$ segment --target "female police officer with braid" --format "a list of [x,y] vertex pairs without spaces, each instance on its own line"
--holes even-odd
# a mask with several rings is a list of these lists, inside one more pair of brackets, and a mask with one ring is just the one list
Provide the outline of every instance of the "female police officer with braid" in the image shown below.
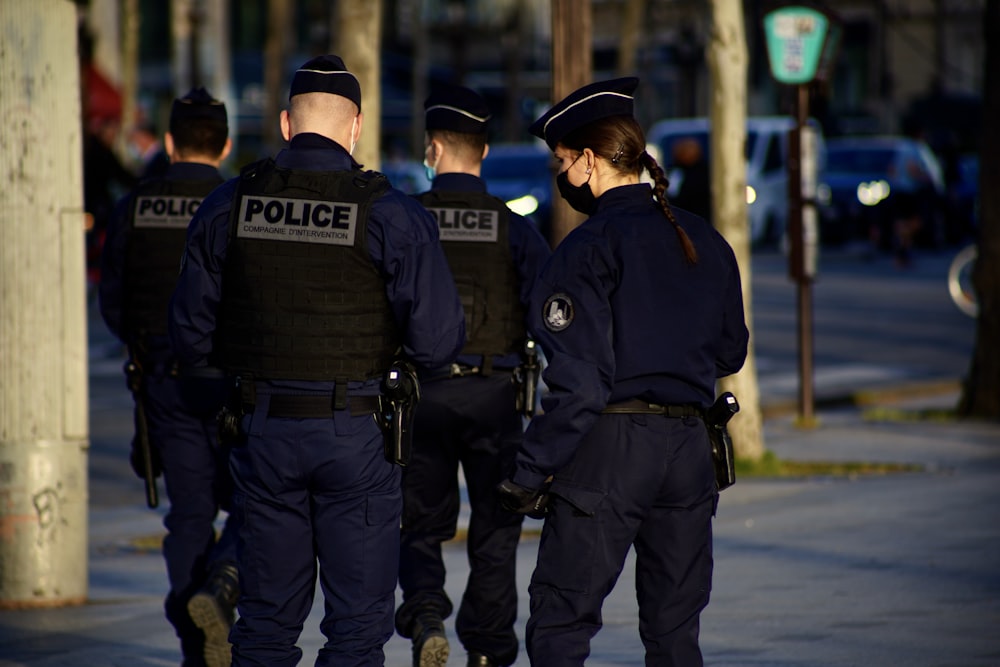
[[[551,393],[543,401],[544,414],[535,417],[526,432],[512,477],[497,487],[508,509],[534,514],[548,502],[537,564],[531,580],[527,646],[532,665],[555,667],[585,664],[592,638],[601,627],[601,605],[616,583],[630,546],[635,546],[639,627],[648,665],[702,665],[698,638],[700,613],[709,601],[713,566],[711,524],[718,498],[707,430],[700,414],[713,402],[716,378],[739,371],[745,359],[748,344],[738,267],[728,243],[704,219],[668,205],[664,172],[645,150],[644,134],[632,114],[635,77],[585,85],[551,108],[530,129],[553,149],[559,168],[556,184],[569,205],[591,217],[563,240],[547,265],[532,298],[531,324],[550,362],[543,376]],[[655,179],[653,187],[639,181],[644,169]]]

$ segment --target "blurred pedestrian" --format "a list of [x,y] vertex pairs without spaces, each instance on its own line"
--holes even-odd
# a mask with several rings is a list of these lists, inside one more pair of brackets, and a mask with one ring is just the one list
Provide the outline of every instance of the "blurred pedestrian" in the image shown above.
[[673,145],[673,163],[680,173],[680,182],[676,196],[672,198],[671,204],[676,208],[681,208],[702,217],[707,220],[711,220],[711,187],[709,166],[700,143],[697,138],[689,136],[678,139]]
[[[550,362],[543,376],[550,391],[525,434],[513,476],[498,488],[508,508],[524,513],[546,513],[537,562],[529,588],[531,613],[527,626],[527,650],[532,665],[551,667],[584,665],[592,637],[600,630],[602,603],[614,586],[630,549],[635,548],[639,630],[647,665],[702,665],[698,634],[700,613],[708,603],[712,577],[712,519],[719,498],[703,411],[713,402],[716,378],[740,370],[748,345],[738,267],[731,247],[704,219],[668,205],[664,172],[646,151],[644,134],[632,114],[636,78],[623,78],[586,85],[560,101],[535,122],[530,131],[547,142],[560,166],[556,184],[570,206],[590,217],[558,245],[533,295],[528,320]],[[644,169],[655,179],[652,188],[638,179]]]
[[214,360],[237,382],[230,464],[235,483],[234,512],[239,524],[237,553],[240,576],[239,618],[231,634],[234,665],[292,666],[303,656],[296,643],[312,608],[317,575],[326,601],[320,628],[327,638],[315,665],[383,665],[383,646],[393,634],[394,594],[397,582],[402,501],[400,467],[391,461],[374,414],[380,411],[379,384],[397,357],[431,368],[452,363],[465,341],[464,317],[432,216],[413,199],[390,187],[382,174],[363,171],[351,155],[363,127],[360,83],[335,54],[310,59],[292,75],[288,108],[280,114],[281,133],[290,145],[275,157],[252,164],[207,197],[192,222],[179,282],[172,301],[170,333],[183,363],[199,367]]
[[167,307],[175,285],[189,221],[203,197],[224,181],[218,168],[231,149],[225,106],[200,87],[174,101],[164,145],[171,162],[161,177],[147,179],[119,203],[109,225],[102,261],[99,308],[109,329],[128,346],[137,416],[131,458],[136,475],[146,477],[145,463],[150,464],[154,479],[161,471],[171,505],[163,521],[167,531],[163,546],[170,588],[165,604],[166,615],[179,636],[185,665],[219,667],[230,664],[229,630],[232,625],[238,585],[235,563],[235,525],[230,514],[218,539],[213,526],[221,508],[229,512],[232,486],[227,463],[228,450],[218,442],[215,416],[223,402],[225,389],[220,372],[181,375],[167,335]]
[[538,275],[551,250],[532,222],[511,212],[502,200],[489,195],[479,172],[487,150],[489,107],[479,93],[461,86],[438,86],[424,102],[426,135],[425,165],[435,172],[431,189],[416,198],[437,217],[441,239],[465,310],[467,341],[456,363],[423,371],[421,400],[414,425],[413,457],[403,474],[404,501],[400,571],[403,602],[395,617],[398,633],[413,640],[414,667],[445,667],[449,650],[443,623],[454,608],[444,588],[446,574],[440,545],[455,537],[461,500],[458,475],[461,464],[471,506],[467,542],[470,571],[456,621],[457,634],[468,654],[467,664],[474,667],[507,666],[515,661],[519,645],[514,629],[517,614],[516,555],[523,516],[500,510],[494,489],[510,469],[522,435],[522,412],[517,409],[516,373],[523,378],[522,358],[529,335],[525,323],[526,305]]

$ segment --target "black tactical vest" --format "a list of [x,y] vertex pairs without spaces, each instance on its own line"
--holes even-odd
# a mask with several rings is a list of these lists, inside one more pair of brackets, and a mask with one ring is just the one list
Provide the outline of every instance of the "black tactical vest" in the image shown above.
[[215,343],[220,366],[231,373],[262,379],[325,381],[362,380],[380,375],[387,369],[401,342],[386,294],[385,283],[367,251],[367,229],[370,206],[389,186],[384,176],[372,172],[350,171],[319,172],[279,168],[270,159],[243,169],[230,216],[230,233]]
[[134,340],[148,335],[165,336],[167,332],[167,311],[170,298],[176,284],[185,244],[187,227],[202,199],[224,180],[220,177],[211,180],[183,181],[154,180],[141,183],[136,189],[128,221],[129,228],[126,246],[123,315],[123,327],[129,339]]
[[441,242],[447,257],[465,313],[467,338],[462,354],[493,355],[520,352],[526,337],[524,309],[519,298],[519,280],[511,253],[509,237],[510,212],[503,201],[485,193],[432,191],[416,196],[422,205],[434,214],[438,222]]

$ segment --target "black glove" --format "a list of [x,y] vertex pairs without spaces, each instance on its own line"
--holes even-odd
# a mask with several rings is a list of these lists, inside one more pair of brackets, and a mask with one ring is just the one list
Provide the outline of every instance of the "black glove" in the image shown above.
[[[142,450],[133,438],[129,459],[130,465],[135,475],[140,479],[145,479],[145,463]],[[154,478],[160,477],[162,473],[162,465],[158,454],[154,450],[151,451],[152,457],[152,469]]]
[[549,484],[540,489],[530,489],[517,484],[507,478],[495,487],[502,507],[511,512],[523,514],[535,519],[543,519],[547,511],[547,506],[549,497],[547,492]]

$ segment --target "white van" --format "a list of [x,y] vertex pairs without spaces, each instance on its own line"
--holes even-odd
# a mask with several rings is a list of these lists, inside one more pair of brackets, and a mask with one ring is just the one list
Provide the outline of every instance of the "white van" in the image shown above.
[[[777,243],[782,237],[786,228],[788,197],[788,182],[787,161],[789,132],[796,126],[792,116],[762,116],[747,118],[746,156],[747,160],[747,193],[750,242],[756,245]],[[669,196],[676,193],[680,183],[680,172],[672,167],[673,144],[680,139],[690,137],[697,139],[701,145],[704,158],[709,159],[710,121],[706,118],[665,119],[653,125],[647,134],[647,143],[655,146],[662,157],[663,167],[670,180]],[[820,172],[824,163],[824,148],[821,130],[817,140],[817,162]]]

